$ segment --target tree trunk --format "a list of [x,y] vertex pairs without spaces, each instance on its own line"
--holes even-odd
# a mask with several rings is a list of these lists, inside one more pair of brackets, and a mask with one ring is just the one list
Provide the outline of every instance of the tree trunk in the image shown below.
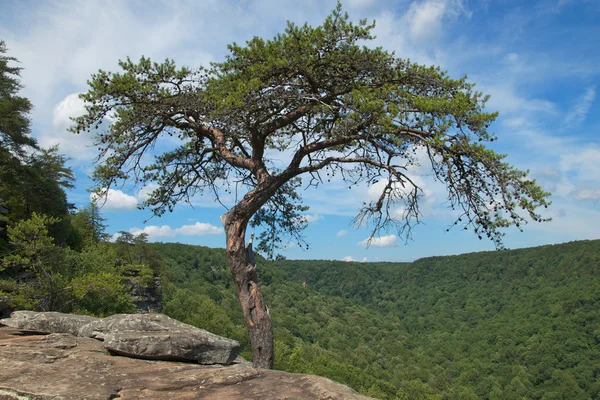
[[251,242],[245,247],[245,235],[247,223],[247,217],[230,213],[226,213],[223,222],[225,227],[227,248],[227,253],[230,269],[237,286],[238,296],[247,327],[252,348],[253,360],[253,367],[272,369],[274,360],[273,333],[271,321],[268,309],[264,303],[260,287],[257,281],[256,267]]

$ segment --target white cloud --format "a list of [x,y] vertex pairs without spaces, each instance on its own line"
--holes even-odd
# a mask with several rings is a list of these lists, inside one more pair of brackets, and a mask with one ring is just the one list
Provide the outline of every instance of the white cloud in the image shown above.
[[[115,242],[122,236],[120,232],[116,232],[118,233],[113,234],[110,239],[111,242]],[[145,232],[141,231],[135,233],[135,234],[133,235],[137,237],[140,234]]]
[[428,0],[419,2],[413,2],[410,6],[407,12],[403,17],[403,21],[408,28],[411,38],[416,41],[421,42],[427,42],[439,37],[443,29],[443,22],[446,20],[452,20],[463,14],[470,18],[470,14],[466,9],[463,4],[462,0]]
[[373,247],[394,247],[398,246],[397,236],[392,234],[385,236],[368,238],[358,243],[359,246],[364,248]]
[[477,86],[479,90],[491,96],[487,104],[487,110],[499,111],[502,115],[515,114],[525,120],[524,114],[531,112],[537,112],[552,113],[556,111],[556,105],[552,102],[544,99],[534,98],[521,93],[517,85],[508,80],[498,80],[492,83],[488,82],[482,77]]
[[[597,227],[600,226],[600,210],[588,206],[588,204],[576,202],[571,203],[563,199],[558,199],[547,211],[553,219],[549,222],[540,224],[534,223],[527,225],[526,229],[533,235],[540,236],[540,233],[548,237],[554,238],[555,242],[562,242],[570,240],[600,239],[600,232]],[[583,194],[587,197],[589,195],[593,196],[595,193]]]
[[107,210],[131,210],[137,208],[138,201],[136,197],[126,194],[120,190],[108,189],[109,191],[103,190],[102,195],[95,193],[90,193],[90,201],[97,203],[100,208]]
[[151,193],[155,190],[159,188],[159,185],[155,183],[152,182],[148,184],[142,187],[141,187],[136,196],[139,201],[142,202],[148,199]]
[[591,107],[595,99],[596,95],[596,89],[595,85],[587,88],[584,94],[579,98],[577,102],[569,112],[565,118],[564,125],[578,125],[583,122],[588,114]]
[[53,111],[53,126],[56,128],[64,128],[71,125],[71,118],[77,117],[85,113],[85,104],[83,100],[79,98],[79,93],[73,93],[68,95],[59,103],[55,107]]
[[136,228],[132,228],[129,230],[131,234],[137,235],[141,233],[145,233],[148,235],[149,239],[153,240],[159,237],[174,237],[176,234],[175,229],[173,229],[167,225],[158,226],[150,225],[143,228],[144,229]]
[[368,258],[367,260],[367,257],[363,257],[365,258],[362,258],[361,262],[367,262]]
[[578,147],[566,150],[564,150],[560,160],[560,165],[563,172],[576,172],[580,179],[590,181],[597,182],[598,178],[600,175],[600,148],[589,145],[584,148]]
[[579,191],[576,195],[576,199],[579,200],[600,200],[600,186],[599,188],[593,189],[584,189]]
[[174,237],[178,235],[191,236],[195,236],[218,235],[223,233],[223,228],[218,227],[208,223],[203,223],[197,222],[192,225],[184,225],[178,228],[172,228],[168,225],[156,226],[152,225],[146,226],[142,229],[136,228],[129,229],[131,233],[136,235],[140,233],[146,233],[151,240],[162,237]]
[[322,215],[318,214],[311,214],[309,215],[305,215],[301,217],[308,223],[313,223],[323,219],[325,218]]
[[223,228],[217,227],[211,224],[205,223],[197,222],[192,225],[184,225],[181,227],[176,229],[176,234],[180,234],[188,236],[196,236],[211,235],[215,235],[223,233]]
[[350,256],[346,256],[342,258],[342,261],[349,262],[353,262],[357,261]]
[[337,237],[341,237],[345,236],[348,232],[347,230],[340,230],[336,235]]
[[72,93],[63,98],[53,109],[52,120],[52,128],[48,130],[38,138],[42,147],[50,147],[55,145],[59,145],[59,150],[69,156],[78,160],[88,160],[94,158],[96,153],[95,149],[91,146],[92,142],[90,133],[86,132],[77,134],[68,131],[68,128],[74,123],[70,120],[85,113],[84,101],[79,98],[79,93]]

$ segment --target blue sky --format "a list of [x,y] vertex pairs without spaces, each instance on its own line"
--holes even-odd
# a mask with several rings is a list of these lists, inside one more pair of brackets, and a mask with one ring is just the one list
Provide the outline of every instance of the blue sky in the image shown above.
[[[539,1],[487,0],[431,0],[411,1],[345,0],[344,7],[355,21],[364,18],[377,20],[375,45],[396,52],[396,56],[427,64],[439,65],[455,77],[467,74],[480,90],[492,96],[487,108],[501,112],[492,129],[500,139],[492,148],[509,155],[509,161],[527,170],[552,194],[553,205],[545,212],[554,221],[544,224],[529,223],[523,232],[508,230],[505,240],[507,247],[516,248],[600,237],[600,107],[596,98],[600,85],[600,2],[593,0],[543,0]],[[10,55],[19,58],[22,68],[23,94],[33,102],[32,133],[43,146],[59,144],[77,175],[77,188],[69,193],[70,200],[78,206],[89,204],[94,152],[87,137],[68,134],[69,117],[81,113],[83,106],[77,95],[86,90],[86,80],[100,68],[116,72],[118,59],[148,56],[155,60],[174,59],[178,64],[193,67],[224,59],[228,42],[242,43],[254,36],[271,37],[284,29],[287,20],[318,25],[335,6],[335,1],[240,0],[154,1],[43,1],[3,0],[0,6],[0,37],[6,41]],[[369,199],[376,187],[344,188],[340,182],[301,193],[309,207],[306,237],[311,249],[307,251],[291,245],[282,253],[289,258],[406,261],[428,256],[494,249],[492,244],[460,229],[444,232],[454,219],[442,203],[446,197],[442,186],[428,178],[426,168],[413,171],[421,175],[423,224],[413,230],[413,240],[407,242],[387,231],[367,249],[362,244],[371,231],[348,225],[361,202]],[[219,217],[225,210],[209,197],[195,198],[193,207],[183,203],[172,213],[150,219],[151,213],[135,208],[148,188],[125,187],[111,193],[102,210],[111,234],[121,230],[150,233],[150,239],[223,247],[225,240]]]

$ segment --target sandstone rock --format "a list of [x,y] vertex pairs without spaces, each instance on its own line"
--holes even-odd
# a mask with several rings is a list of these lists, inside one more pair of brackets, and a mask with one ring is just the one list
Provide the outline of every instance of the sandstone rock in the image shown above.
[[156,332],[124,331],[105,334],[104,347],[114,353],[127,356],[158,360],[168,360],[195,361],[201,364],[230,364],[235,360],[239,352],[239,344],[235,341],[214,335],[206,331],[195,332],[168,332],[162,333]]
[[162,314],[114,314],[114,315],[94,321],[81,327],[78,332],[78,336],[95,338],[103,341],[105,334],[118,331],[132,331],[155,332],[166,332],[182,325],[189,326]]
[[55,312],[14,311],[9,318],[0,320],[0,323],[19,330],[38,333],[69,333],[73,335],[77,335],[80,328],[85,325],[101,319],[82,315],[67,314]]
[[135,357],[158,360],[181,360],[196,361],[202,364],[229,364],[236,358],[239,352],[239,343],[233,340],[218,336],[206,331],[178,321],[161,314],[117,314],[91,323],[84,326],[79,330],[78,335],[104,340],[104,347],[115,353]]
[[136,308],[136,313],[148,313],[159,312],[162,308],[162,284],[159,277],[154,277],[148,285],[140,283],[139,279],[135,279],[139,276],[139,271],[130,271],[131,276],[124,280],[123,284],[127,285],[129,293],[132,295],[132,301]]
[[309,375],[291,374],[278,371],[256,369],[244,364],[236,364],[229,366],[204,366],[196,364],[144,360],[111,356],[103,348],[102,342],[87,337],[74,337],[65,334],[24,336],[12,328],[0,327],[0,399],[61,399],[68,400],[91,399],[157,399],[208,399],[231,400],[286,399],[309,400],[319,399],[344,400],[368,400],[349,388],[324,378]]

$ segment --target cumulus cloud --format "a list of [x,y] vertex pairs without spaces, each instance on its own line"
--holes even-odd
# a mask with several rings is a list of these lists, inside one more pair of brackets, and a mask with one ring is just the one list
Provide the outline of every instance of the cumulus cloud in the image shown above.
[[340,230],[336,235],[337,237],[341,237],[345,236],[348,232],[347,230]]
[[346,256],[342,258],[342,261],[349,262],[353,262],[357,261],[350,256]]
[[72,93],[63,98],[60,102],[55,105],[53,109],[52,120],[52,128],[44,134],[39,137],[39,141],[43,148],[58,145],[61,152],[77,160],[88,160],[95,157],[95,149],[91,146],[92,142],[90,134],[86,132],[77,135],[67,130],[73,124],[71,119],[82,115],[85,111],[84,102],[79,97],[79,93]]
[[322,215],[318,214],[311,214],[309,215],[305,215],[301,217],[308,223],[313,223],[323,219],[325,218]]
[[421,42],[426,42],[437,38],[443,29],[443,24],[445,20],[452,20],[463,14],[470,18],[471,13],[465,8],[462,0],[427,0],[419,2],[413,2],[404,16],[402,20],[407,24],[410,35],[413,40]]
[[142,187],[141,187],[136,196],[139,201],[142,202],[146,200],[150,197],[150,195],[154,190],[158,189],[159,185],[155,183],[150,183],[146,185]]
[[211,224],[205,223],[197,222],[192,225],[183,225],[182,227],[175,229],[176,234],[180,234],[188,236],[196,236],[211,235],[215,235],[223,233],[223,228],[217,227]]
[[136,208],[138,203],[138,199],[119,190],[111,189],[103,190],[102,194],[94,193],[90,193],[90,201],[95,202],[101,208],[105,210],[131,210]]
[[208,223],[195,222],[195,224],[182,226],[177,228],[173,228],[168,225],[157,226],[153,225],[146,226],[142,229],[138,228],[134,228],[130,229],[130,233],[137,235],[141,233],[146,233],[151,241],[161,237],[174,237],[178,235],[191,236],[195,236],[218,235],[223,233],[223,228],[218,227]]
[[53,112],[53,119],[52,123],[55,128],[63,128],[68,127],[71,123],[71,118],[78,117],[85,113],[85,105],[83,100],[79,98],[79,93],[73,93],[68,95],[55,106]]
[[[118,232],[114,234],[113,234],[110,239],[111,242],[115,242],[123,235],[119,232]],[[142,231],[140,231],[134,234],[135,238],[136,237],[140,235],[141,233],[145,233]]]
[[358,243],[360,247],[368,248],[369,246],[374,247],[394,247],[398,246],[397,236],[392,234],[385,236],[368,238]]

